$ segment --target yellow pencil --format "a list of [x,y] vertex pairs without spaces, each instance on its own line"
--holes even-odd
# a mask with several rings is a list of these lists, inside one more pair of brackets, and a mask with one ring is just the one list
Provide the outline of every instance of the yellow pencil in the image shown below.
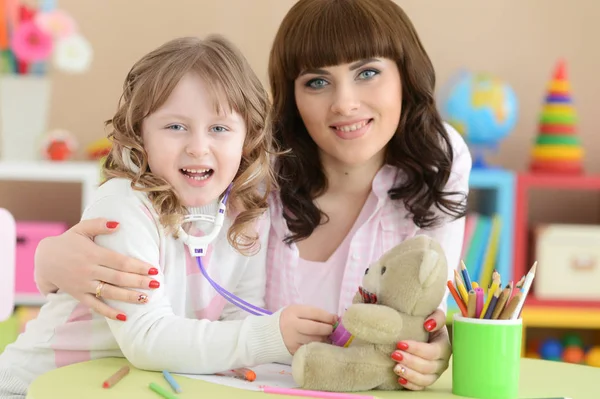
[[476,310],[476,294],[474,289],[473,289],[469,291],[468,297],[467,312],[467,316],[470,318],[475,318]]
[[498,288],[500,284],[500,279],[499,274],[495,274],[494,277],[493,281],[489,290],[488,291],[487,299],[485,303],[481,313],[480,318],[483,319],[490,304],[494,293],[495,293]]
[[465,304],[468,305],[468,293],[466,288],[461,277],[458,272],[454,269],[456,287]]
[[479,284],[475,281],[474,281],[470,284],[472,285],[472,289],[474,289],[479,288]]

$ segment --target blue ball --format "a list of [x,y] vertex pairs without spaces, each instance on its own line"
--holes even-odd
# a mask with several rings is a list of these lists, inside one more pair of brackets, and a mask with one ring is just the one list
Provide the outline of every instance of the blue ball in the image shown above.
[[541,345],[539,350],[541,358],[547,360],[557,360],[562,358],[563,347],[561,343],[558,339],[551,338],[544,341]]

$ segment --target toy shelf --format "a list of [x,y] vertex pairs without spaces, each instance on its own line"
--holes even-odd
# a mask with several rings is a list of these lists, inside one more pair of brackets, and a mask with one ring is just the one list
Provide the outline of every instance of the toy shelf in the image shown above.
[[[42,182],[71,183],[77,183],[81,185],[81,213],[90,204],[93,195],[101,180],[101,170],[99,162],[49,161],[32,161],[28,162],[10,161],[2,161],[0,164],[0,181]],[[45,298],[37,292],[15,292],[14,305],[40,306],[45,303]],[[2,195],[11,195],[10,192]]]
[[[575,176],[566,176],[550,174],[532,173],[523,173],[518,175],[516,183],[514,239],[514,275],[519,276],[526,274],[530,265],[528,264],[530,244],[528,231],[529,227],[529,195],[531,190],[546,189],[580,191],[600,191],[600,176],[585,175]],[[535,298],[535,289],[527,297],[525,308],[533,311],[532,307],[541,307],[545,309],[560,308],[560,317],[554,317],[547,325],[552,327],[564,324],[561,317],[582,308],[591,315],[590,311],[600,318],[600,311],[592,311],[593,307],[600,309],[600,301],[586,300],[543,300]]]
[[[499,168],[473,168],[471,172],[469,182],[470,196],[476,196],[475,207],[476,212],[490,216],[498,213],[501,218],[501,226],[497,258],[495,268],[501,275],[503,281],[510,281],[513,277],[513,240],[515,180],[515,173]],[[457,310],[457,306],[453,298],[449,295],[448,302],[448,315]]]
[[54,182],[79,183],[82,185],[82,212],[91,201],[91,198],[100,181],[100,165],[96,162],[75,162],[67,161],[63,162],[53,161],[34,161],[30,162],[4,161],[0,163],[0,180]]

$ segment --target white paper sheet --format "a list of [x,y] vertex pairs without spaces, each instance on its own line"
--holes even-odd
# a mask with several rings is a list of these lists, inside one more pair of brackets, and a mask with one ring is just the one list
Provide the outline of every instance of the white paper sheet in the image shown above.
[[203,375],[187,374],[177,374],[185,377],[202,380],[209,382],[242,389],[259,391],[261,386],[270,386],[286,388],[296,388],[300,387],[294,381],[291,372],[291,366],[282,364],[272,363],[249,368],[256,373],[256,379],[252,382],[228,376]]

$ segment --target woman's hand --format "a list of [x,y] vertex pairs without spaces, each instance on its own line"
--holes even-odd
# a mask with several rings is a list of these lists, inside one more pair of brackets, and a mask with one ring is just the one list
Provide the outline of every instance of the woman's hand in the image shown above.
[[451,347],[448,332],[446,326],[446,315],[439,309],[429,316],[424,324],[424,328],[430,332],[430,338],[428,343],[408,340],[399,342],[397,345],[398,350],[394,351],[392,355],[392,359],[398,362],[393,371],[399,376],[399,383],[404,387],[410,390],[421,390],[433,384],[448,367],[451,354]]
[[148,300],[145,294],[120,287],[141,288],[158,288],[158,282],[149,277],[158,274],[157,265],[150,265],[143,262],[106,249],[94,243],[93,238],[97,235],[114,233],[118,228],[118,223],[101,218],[82,221],[61,235],[43,239],[37,247],[35,257],[35,279],[39,289],[45,295],[60,290],[65,292],[105,317],[117,320],[126,320],[126,315],[116,309],[111,308],[95,295],[101,281],[105,283],[101,288],[101,298],[136,303],[144,303]]

